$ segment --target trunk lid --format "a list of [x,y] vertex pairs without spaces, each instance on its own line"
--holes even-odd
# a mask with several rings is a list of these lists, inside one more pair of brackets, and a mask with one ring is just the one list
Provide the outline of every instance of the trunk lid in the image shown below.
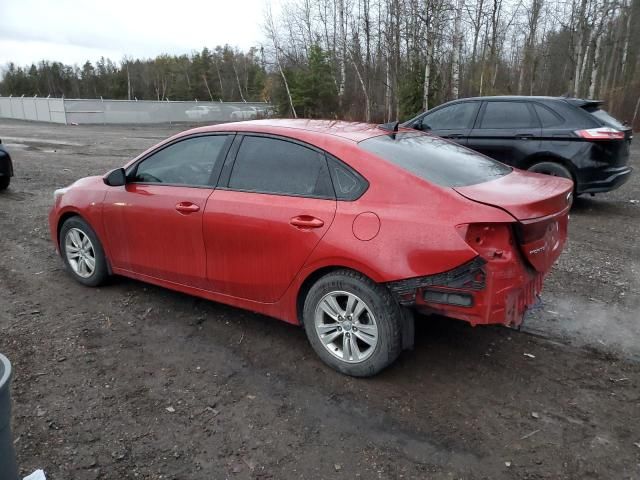
[[504,210],[517,220],[515,236],[522,254],[538,272],[547,272],[558,257],[566,240],[568,215],[572,200],[573,185],[571,181],[563,178],[526,172],[514,169],[512,173],[494,180],[473,185],[453,188],[456,192],[470,200]]

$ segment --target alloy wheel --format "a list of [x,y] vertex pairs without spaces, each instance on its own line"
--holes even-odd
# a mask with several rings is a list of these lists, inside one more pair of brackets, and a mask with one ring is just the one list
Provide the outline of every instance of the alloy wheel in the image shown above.
[[74,273],[83,278],[91,277],[95,270],[96,266],[96,256],[93,244],[87,234],[78,228],[72,228],[66,233],[64,245],[66,258]]
[[358,363],[364,361],[372,355],[378,342],[379,331],[375,318],[371,310],[363,300],[355,294],[344,291],[332,291],[322,297],[315,310],[314,320],[316,333],[325,349],[335,357],[347,363]]

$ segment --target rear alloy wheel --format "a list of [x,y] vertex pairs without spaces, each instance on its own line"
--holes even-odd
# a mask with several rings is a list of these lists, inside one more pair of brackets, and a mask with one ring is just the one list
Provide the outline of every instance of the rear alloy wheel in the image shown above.
[[107,279],[108,275],[106,260],[102,246],[92,228],[83,220],[79,217],[71,217],[64,222],[61,229],[59,242],[61,254],[67,269],[77,281],[87,286],[99,286]]
[[573,178],[570,171],[567,168],[560,164],[555,162],[540,162],[531,166],[528,170],[532,172],[554,176],[559,177],[566,178],[573,181]]
[[324,362],[344,374],[361,377],[374,375],[394,361],[399,355],[402,345],[402,314],[400,308],[386,288],[373,282],[357,272],[342,270],[323,276],[311,289],[304,304],[304,324],[306,333],[313,348]]

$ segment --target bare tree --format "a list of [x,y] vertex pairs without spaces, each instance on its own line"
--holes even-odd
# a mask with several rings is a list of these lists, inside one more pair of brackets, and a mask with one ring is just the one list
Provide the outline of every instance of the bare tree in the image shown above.
[[270,4],[267,4],[265,26],[266,33],[273,45],[276,62],[277,66],[285,87],[291,111],[293,117],[297,119],[297,114],[295,109],[288,82],[282,67],[280,47],[277,30],[274,22]]

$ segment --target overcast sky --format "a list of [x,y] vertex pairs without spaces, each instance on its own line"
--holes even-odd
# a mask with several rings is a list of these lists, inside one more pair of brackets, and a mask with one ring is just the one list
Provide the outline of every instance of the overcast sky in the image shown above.
[[[262,25],[267,0],[98,0],[0,0],[0,68],[10,61],[22,66],[45,59],[81,65],[87,60],[94,62],[102,56],[119,62],[125,55],[133,57],[153,57],[162,53],[180,54],[227,43],[244,50],[263,41]],[[275,13],[277,0],[273,7]]]

